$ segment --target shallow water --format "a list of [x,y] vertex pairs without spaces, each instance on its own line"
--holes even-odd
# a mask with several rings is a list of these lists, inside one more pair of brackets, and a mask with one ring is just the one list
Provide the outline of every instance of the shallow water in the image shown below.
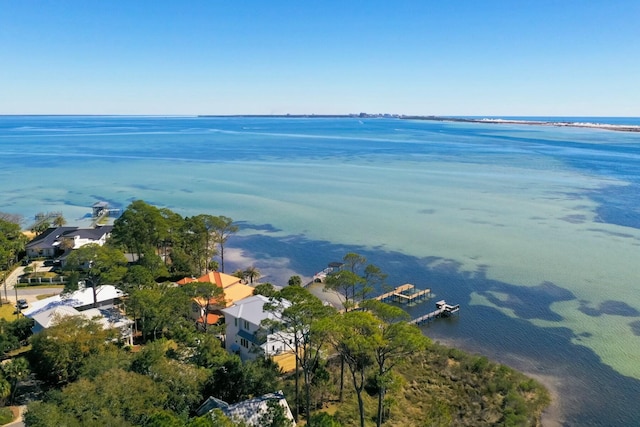
[[[561,377],[562,406],[568,425],[629,425],[640,416],[635,404],[640,396],[640,285],[640,134],[573,128],[409,121],[386,119],[170,118],[141,117],[0,117],[0,210],[32,216],[39,211],[62,211],[70,222],[83,223],[94,201],[104,200],[121,209],[137,198],[187,215],[207,213],[228,215],[241,223],[243,231],[229,241],[228,271],[254,263],[270,281],[282,285],[292,273],[308,278],[348,251],[358,251],[389,274],[389,285],[411,282],[422,288],[430,287],[438,298],[463,305],[459,318],[435,322],[424,328],[428,336],[491,356],[533,373]],[[411,308],[414,315],[431,309],[431,301]]]

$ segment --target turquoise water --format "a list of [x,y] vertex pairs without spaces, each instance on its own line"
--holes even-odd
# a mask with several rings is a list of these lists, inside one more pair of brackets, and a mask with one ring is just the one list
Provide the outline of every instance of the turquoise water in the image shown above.
[[[71,223],[86,224],[91,204],[100,199],[122,209],[135,198],[188,215],[204,213],[228,215],[241,223],[241,232],[230,240],[224,257],[228,270],[256,265],[268,280],[281,285],[294,273],[307,279],[346,252],[357,250],[389,274],[389,285],[411,282],[422,288],[429,286],[438,298],[463,305],[460,317],[427,325],[424,332],[435,339],[483,353],[554,382],[560,392],[563,417],[569,425],[632,425],[640,416],[640,362],[640,134],[577,128],[414,121],[391,119],[132,117],[6,117],[0,117],[0,210],[22,214],[30,220],[39,211],[62,211]],[[415,315],[431,309],[431,302],[410,308]],[[638,124],[638,119],[611,119],[612,124]]]

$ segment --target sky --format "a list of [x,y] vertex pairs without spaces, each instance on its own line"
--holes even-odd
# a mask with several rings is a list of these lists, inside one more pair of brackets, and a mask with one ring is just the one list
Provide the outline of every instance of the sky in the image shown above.
[[135,114],[148,115],[235,114],[319,114],[382,113],[427,115],[580,116],[640,116],[640,0],[563,0],[351,1],[345,0],[301,1],[257,0],[235,1],[208,0],[174,1],[0,0],[0,114]]

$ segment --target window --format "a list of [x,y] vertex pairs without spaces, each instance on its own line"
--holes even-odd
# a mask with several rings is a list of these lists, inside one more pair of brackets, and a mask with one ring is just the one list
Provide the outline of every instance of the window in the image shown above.
[[243,347],[248,348],[248,342],[245,338],[241,338],[240,342]]
[[238,325],[238,318],[234,318],[234,326],[237,327]]
[[249,323],[247,320],[244,320],[244,329],[249,330],[250,330]]

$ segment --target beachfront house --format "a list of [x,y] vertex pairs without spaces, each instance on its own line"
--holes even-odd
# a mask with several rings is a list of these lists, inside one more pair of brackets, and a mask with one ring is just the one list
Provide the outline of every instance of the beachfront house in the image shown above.
[[232,306],[221,310],[225,317],[226,332],[225,345],[227,351],[239,354],[242,360],[250,360],[260,356],[267,357],[283,354],[290,350],[290,345],[284,342],[288,337],[265,330],[262,326],[262,322],[267,319],[276,320],[274,314],[264,310],[264,305],[269,302],[269,298],[261,295],[256,295],[238,301]]
[[58,257],[71,250],[76,249],[88,244],[93,244],[104,245],[111,234],[113,226],[108,225],[92,228],[66,227],[52,227],[36,237],[26,245],[27,258],[53,258]]

